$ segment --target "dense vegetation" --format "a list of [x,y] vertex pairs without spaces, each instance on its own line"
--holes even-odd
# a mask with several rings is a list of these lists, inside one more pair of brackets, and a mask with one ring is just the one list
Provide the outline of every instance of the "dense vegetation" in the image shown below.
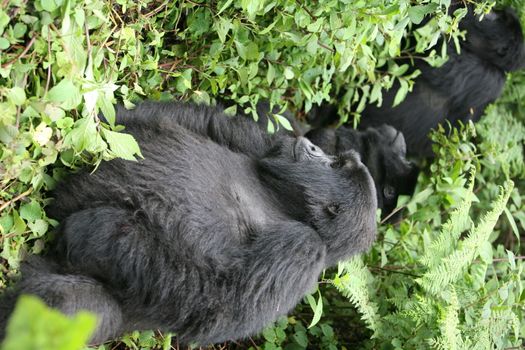
[[[400,101],[411,88],[414,75],[406,76],[408,65],[397,65],[392,58],[403,56],[439,64],[447,57],[440,40],[462,40],[457,25],[465,11],[446,16],[447,0],[306,1],[286,0],[151,1],[111,0],[2,0],[0,8],[0,148],[2,182],[0,190],[0,289],[10,284],[25,254],[39,254],[57,223],[45,215],[48,192],[63,175],[81,166],[92,166],[115,157],[134,159],[141,156],[136,142],[114,123],[114,104],[120,102],[129,107],[141,99],[180,99],[214,104],[216,97],[234,102],[231,113],[242,110],[251,115],[258,100],[268,99],[272,104],[290,109],[300,118],[314,105],[337,97],[343,119],[357,123],[364,104],[381,102],[381,91],[398,80],[402,88],[396,100]],[[525,73],[510,76],[503,98],[488,109],[482,122],[451,134],[435,133],[437,159],[425,166],[414,198],[401,198],[404,219],[394,225],[381,225],[379,239],[368,254],[341,264],[336,271],[327,271],[314,294],[290,316],[265,331],[260,338],[215,348],[303,349],[307,348],[440,349],[520,349],[525,335],[523,251],[519,236],[525,232],[525,166],[523,152],[525,140]],[[28,298],[15,315],[6,349],[77,349],[94,322],[88,315],[81,315],[69,322]],[[118,344],[104,345],[100,349],[151,349],[177,347],[176,336],[146,332],[128,335]],[[408,47],[403,39],[429,13],[435,18],[415,31],[415,47]],[[280,114],[276,114],[267,131],[290,126]],[[523,0],[499,1],[523,10]],[[493,4],[485,1],[477,4],[479,12],[488,11]]]

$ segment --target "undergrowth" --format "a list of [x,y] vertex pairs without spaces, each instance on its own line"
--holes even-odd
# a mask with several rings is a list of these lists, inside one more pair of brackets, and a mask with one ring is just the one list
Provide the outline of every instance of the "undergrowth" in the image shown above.
[[[457,25],[464,12],[446,16],[447,0],[335,1],[306,2],[293,0],[192,1],[120,0],[2,0],[0,8],[0,210],[0,288],[5,288],[18,272],[19,264],[26,254],[40,254],[57,222],[45,216],[48,193],[65,174],[81,166],[93,167],[115,157],[133,159],[141,153],[133,138],[115,123],[115,102],[130,107],[138,101],[175,99],[214,104],[217,98],[232,102],[229,112],[243,112],[255,118],[255,105],[262,99],[301,116],[316,104],[332,100],[338,103],[343,120],[358,123],[364,104],[381,102],[381,91],[398,81],[401,88],[396,100],[400,101],[410,90],[417,71],[407,76],[408,66],[395,64],[393,57],[424,59],[437,66],[447,58],[439,39],[461,41]],[[502,98],[487,110],[483,121],[448,134],[434,133],[436,160],[424,166],[414,197],[399,199],[403,218],[395,224],[381,223],[379,237],[370,252],[325,272],[317,291],[289,316],[283,318],[254,339],[218,345],[214,349],[339,349],[494,349],[521,349],[525,332],[523,273],[524,250],[519,243],[525,229],[525,206],[524,121],[525,73],[519,72],[510,77]],[[78,349],[93,326],[87,315],[68,322],[29,298],[13,318],[10,339],[4,345],[5,349],[31,349],[31,339],[39,339],[39,349],[57,349],[55,333],[64,333],[63,349]],[[98,349],[178,349],[176,335],[151,332],[127,334],[118,342],[102,345]],[[405,48],[403,37],[429,13],[436,17],[417,32],[415,48]],[[288,125],[278,112],[268,125],[268,132]],[[498,1],[523,10],[523,0]],[[477,5],[480,12],[490,10],[491,2],[483,1]]]

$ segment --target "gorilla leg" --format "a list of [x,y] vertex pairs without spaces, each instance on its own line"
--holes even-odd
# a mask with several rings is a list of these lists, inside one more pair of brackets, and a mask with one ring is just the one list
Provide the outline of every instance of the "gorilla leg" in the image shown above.
[[159,237],[163,231],[150,223],[144,212],[111,207],[88,208],[70,215],[63,224],[61,235],[57,242],[55,256],[56,260],[83,274],[96,278],[118,291],[128,288],[136,291],[149,289],[151,285],[153,272],[158,272],[155,268],[165,268],[165,266],[153,266],[161,263],[155,259],[166,250],[162,243],[166,240]]
[[118,304],[99,282],[91,278],[79,275],[58,273],[52,264],[40,257],[32,257],[22,267],[22,278],[16,286],[16,290],[8,292],[0,301],[0,309],[2,313],[0,320],[0,339],[4,338],[4,333],[8,318],[14,309],[14,305],[18,297],[23,294],[33,295],[42,299],[48,306],[55,308],[68,315],[73,315],[82,310],[87,310],[97,316],[97,327],[89,342],[96,344],[115,337],[121,332],[122,314]]

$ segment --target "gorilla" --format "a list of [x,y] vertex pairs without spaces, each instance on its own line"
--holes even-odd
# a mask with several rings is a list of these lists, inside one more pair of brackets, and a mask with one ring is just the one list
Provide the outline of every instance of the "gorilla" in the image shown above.
[[389,125],[382,125],[376,128],[370,127],[363,131],[353,129],[347,126],[342,126],[336,129],[330,128],[320,128],[309,131],[305,136],[312,142],[328,154],[342,154],[349,150],[354,150],[360,154],[362,161],[368,169],[375,183],[378,204],[378,208],[382,209],[382,217],[394,220],[399,217],[391,214],[397,205],[399,195],[412,195],[416,186],[419,170],[414,164],[406,159],[406,146],[403,134]]
[[62,221],[49,253],[42,257],[32,257],[23,266],[21,279],[0,303],[0,329],[4,332],[7,315],[12,312],[13,303],[20,294],[34,294],[51,306],[69,315],[85,308],[98,316],[97,329],[89,342],[97,344],[133,330],[157,329],[176,333],[181,343],[207,344],[242,338],[257,333],[293,308],[314,286],[322,270],[367,249],[375,239],[377,202],[373,179],[355,151],[348,151],[337,157],[329,156],[305,138],[286,135],[269,135],[247,118],[229,118],[218,108],[189,104],[148,102],[131,111],[118,109],[117,119],[139,143],[144,158],[138,161],[114,160],[102,163],[94,173],[82,171],[69,177],[55,189],[53,203],[48,209],[48,215]]
[[[329,155],[337,155],[352,150],[356,151],[364,164],[368,169],[374,181],[376,189],[378,206],[381,210],[383,219],[389,218],[391,223],[400,217],[391,213],[396,208],[399,195],[412,195],[416,186],[419,170],[414,164],[406,159],[406,146],[403,134],[389,125],[382,125],[376,128],[370,127],[363,131],[344,126],[337,129],[320,127],[309,130],[307,126],[295,119],[289,111],[284,111],[283,116],[291,123],[294,135],[303,135]],[[266,128],[267,123],[272,120],[271,113],[279,113],[279,108],[274,108],[270,113],[270,105],[266,100],[257,104],[258,123],[262,128]],[[292,134],[283,128],[279,128],[277,132]]]
[[[453,42],[448,43],[448,61],[439,68],[432,67],[423,60],[415,60],[413,69],[418,69],[422,72],[415,80],[414,88],[399,105],[392,107],[399,85],[383,93],[383,106],[368,105],[362,113],[360,128],[389,124],[402,132],[406,140],[408,154],[420,157],[432,157],[432,143],[427,134],[441,123],[447,131],[449,121],[452,126],[457,126],[459,122],[478,121],[481,117],[486,106],[496,100],[501,93],[505,82],[505,74],[522,68],[525,61],[525,53],[522,30],[519,19],[512,9],[493,10],[481,20],[473,11],[473,7],[469,6],[467,15],[460,23],[460,29],[466,30],[466,39],[461,44],[461,52],[457,53]],[[323,106],[310,117],[322,124],[323,115],[327,115],[333,121],[338,119],[335,107]],[[412,64],[409,60],[398,60],[401,64],[405,63]],[[458,9],[457,5],[451,9]]]

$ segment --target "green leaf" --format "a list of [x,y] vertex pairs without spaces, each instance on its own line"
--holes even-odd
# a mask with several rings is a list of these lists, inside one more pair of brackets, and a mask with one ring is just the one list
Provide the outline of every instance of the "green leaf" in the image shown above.
[[[5,28],[8,24],[10,22],[10,18],[3,9],[0,9],[0,35],[4,33]],[[1,50],[1,46],[0,48]]]
[[18,39],[22,38],[26,33],[27,31],[27,25],[23,24],[25,23],[17,22],[13,28],[13,36]]
[[4,38],[0,37],[0,50],[7,50],[10,46],[10,44],[9,40],[8,40]]
[[8,96],[15,105],[20,106],[26,101],[26,96],[25,92],[22,88],[18,87],[14,87],[9,90],[8,95]]
[[275,70],[272,64],[270,63],[268,63],[268,68],[266,78],[269,86],[270,85],[271,85],[275,77]]
[[248,15],[248,18],[254,18],[256,13],[264,6],[265,0],[241,0],[241,5],[244,11],[246,11]]
[[2,350],[28,350],[32,349],[45,350],[79,350],[84,346],[95,327],[96,323],[96,317],[89,313],[82,311],[73,316],[66,316],[58,312],[47,307],[44,303],[34,296],[21,296],[17,304],[7,327],[6,337],[2,345]]
[[57,9],[57,5],[55,1],[53,0],[42,0],[40,1],[42,8],[46,11],[51,12]]
[[64,145],[72,147],[77,151],[81,151],[85,150],[95,152],[106,150],[106,145],[97,131],[96,125],[92,117],[86,117],[80,119],[75,122],[73,128],[66,135],[64,141]]
[[5,215],[1,217],[0,220],[1,233],[5,234],[10,231],[10,230],[13,226],[14,222],[13,217],[10,215]]
[[319,296],[317,302],[315,300],[311,294],[308,294],[306,297],[311,308],[314,313],[314,315],[310,324],[307,328],[311,328],[316,325],[319,321],[322,315],[323,311],[323,303],[321,293],[318,289],[318,294]]
[[40,219],[38,219],[33,222],[28,223],[28,227],[35,233],[37,237],[41,237],[42,236],[47,232],[49,224],[44,220]]
[[263,337],[269,342],[273,343],[276,341],[277,337],[273,328],[274,327],[269,327],[265,329],[264,329],[262,333]]
[[400,87],[395,96],[392,107],[394,107],[400,104],[405,98],[408,92],[408,84],[406,80],[399,80],[400,82]]
[[182,73],[177,79],[176,87],[179,92],[184,93],[186,90],[191,89],[192,85],[192,70],[193,69],[189,68],[182,72]]
[[290,67],[286,67],[283,73],[286,79],[289,80],[293,79],[295,76],[293,71]]
[[188,23],[188,30],[193,33],[196,38],[208,32],[211,25],[211,16],[209,10],[205,8],[201,7],[194,12],[191,12],[187,19]]
[[97,105],[100,109],[102,113],[111,126],[114,127],[115,123],[115,110],[114,106],[106,96],[104,93],[100,94],[97,100]]
[[283,116],[278,114],[274,114],[274,116],[278,122],[278,123],[282,125],[286,130],[293,131],[293,129],[291,125],[289,120]]
[[420,24],[424,17],[426,15],[432,12],[436,9],[438,5],[434,3],[430,4],[424,5],[419,5],[413,6],[408,9],[408,15],[412,23],[416,24]]
[[62,108],[66,110],[70,110],[76,108],[80,104],[82,100],[82,96],[79,89],[72,81],[67,79],[63,79],[62,81],[49,90],[48,99],[52,102],[59,103]]
[[225,18],[220,17],[219,20],[214,23],[214,25],[220,40],[223,44],[226,40],[226,37],[229,31],[232,27],[232,25],[231,21]]
[[269,134],[273,134],[275,131],[275,127],[271,120],[269,118],[268,120],[267,127],[267,131]]
[[217,13],[216,15],[219,15],[227,9],[232,4],[233,0],[227,0],[220,9]]
[[250,42],[246,47],[246,51],[245,55],[247,60],[257,60],[259,56],[259,51],[257,44],[254,42]]
[[24,219],[29,222],[33,222],[38,219],[42,218],[42,210],[40,205],[37,201],[33,200],[29,203],[26,203],[20,206],[20,217]]
[[105,129],[101,129],[104,137],[108,143],[111,151],[118,157],[128,160],[134,161],[136,160],[135,155],[142,157],[138,143],[135,140],[132,135],[123,133],[115,132]]

